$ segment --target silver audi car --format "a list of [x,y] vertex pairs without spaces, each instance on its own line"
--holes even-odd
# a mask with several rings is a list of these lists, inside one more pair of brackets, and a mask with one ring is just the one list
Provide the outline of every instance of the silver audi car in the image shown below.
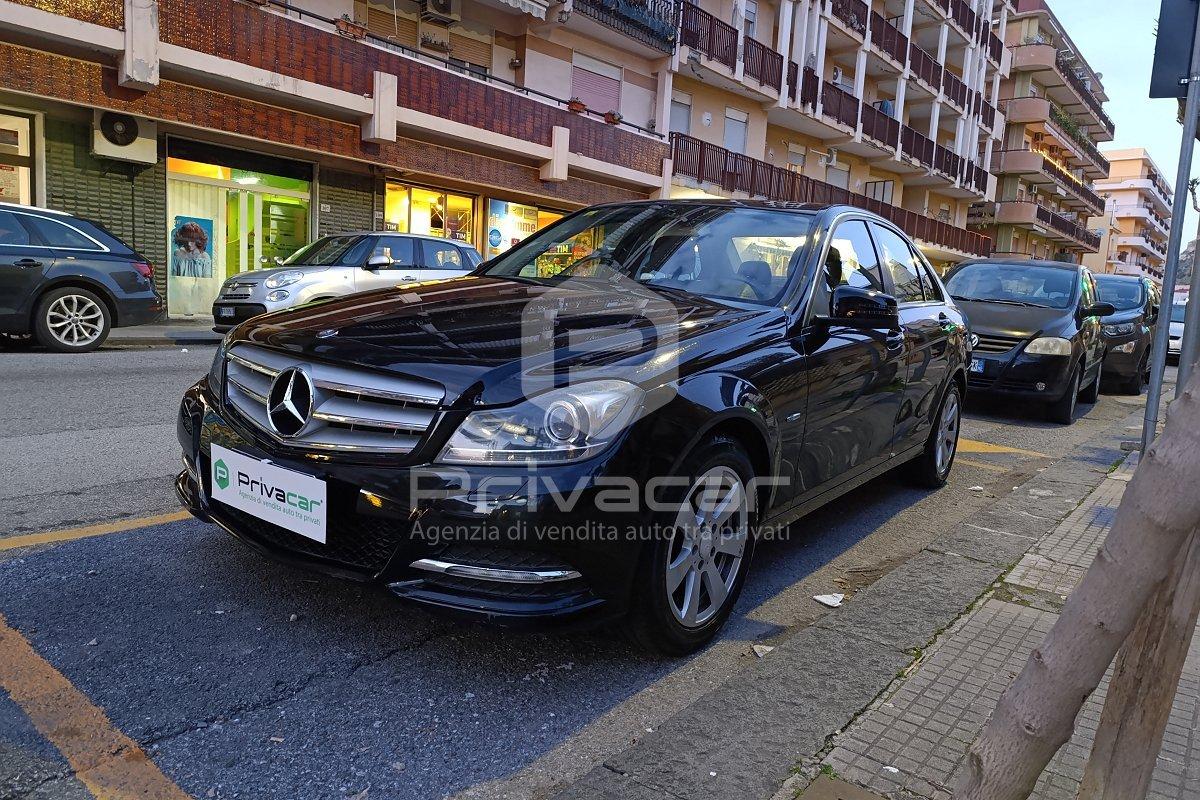
[[399,284],[440,280],[466,275],[482,262],[482,256],[470,244],[435,237],[385,232],[357,232],[323,237],[298,251],[275,268],[249,271],[232,276],[223,284],[213,305],[214,331],[224,333],[248,318],[301,304]]

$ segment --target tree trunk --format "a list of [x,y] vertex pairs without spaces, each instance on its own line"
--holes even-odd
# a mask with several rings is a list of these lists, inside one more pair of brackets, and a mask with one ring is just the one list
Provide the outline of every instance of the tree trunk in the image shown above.
[[968,754],[967,765],[955,796],[959,800],[1022,800],[1030,794],[1038,777],[1055,752],[1070,738],[1079,709],[1096,686],[1158,586],[1167,577],[1185,539],[1200,522],[1200,441],[1200,376],[1198,372],[1175,401],[1162,434],[1146,454],[1127,489],[1108,537],[1041,646],[1034,650],[1021,673],[1003,694],[990,720]]
[[1153,597],[1120,651],[1108,690],[1099,726],[1078,796],[1078,800],[1139,800],[1147,795],[1176,691],[1200,612],[1200,536],[1194,530],[1186,547],[1186,557],[1177,560],[1175,568]]

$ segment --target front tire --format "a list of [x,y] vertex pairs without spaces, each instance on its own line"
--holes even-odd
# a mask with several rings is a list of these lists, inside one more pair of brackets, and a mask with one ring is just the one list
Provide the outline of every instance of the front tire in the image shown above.
[[956,455],[961,425],[962,400],[960,386],[952,379],[944,394],[923,452],[903,467],[902,475],[907,482],[920,488],[937,489],[946,484]]
[[684,461],[680,473],[688,478],[686,490],[679,486],[672,512],[657,514],[652,538],[639,569],[628,630],[634,641],[646,650],[674,656],[690,654],[710,642],[725,624],[741,591],[754,548],[753,533],[757,517],[757,498],[750,495],[754,471],[746,451],[737,441],[725,436],[714,436],[693,450]]
[[1120,388],[1126,395],[1139,396],[1143,387],[1149,383],[1149,363],[1148,365],[1149,354],[1147,353],[1143,358],[1135,374],[1127,379],[1122,383]]
[[1056,401],[1049,403],[1046,408],[1046,417],[1049,421],[1067,425],[1071,424],[1079,394],[1080,373],[1077,369],[1072,372],[1065,394]]
[[1095,404],[1099,399],[1101,383],[1103,362],[1097,368],[1096,375],[1091,384],[1081,392],[1079,400],[1084,403],[1089,404]]
[[34,321],[34,332],[39,343],[48,349],[64,353],[80,353],[95,350],[106,340],[111,330],[111,315],[104,301],[94,293],[83,288],[65,287],[49,291],[38,304]]

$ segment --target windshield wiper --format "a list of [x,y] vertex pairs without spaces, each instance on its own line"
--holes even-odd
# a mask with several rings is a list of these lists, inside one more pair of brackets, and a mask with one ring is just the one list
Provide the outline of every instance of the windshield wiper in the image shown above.
[[1024,301],[1007,299],[991,298],[968,297],[956,295],[951,295],[952,299],[981,302],[987,302],[1012,305],[1027,307],[1054,308],[1051,306]]

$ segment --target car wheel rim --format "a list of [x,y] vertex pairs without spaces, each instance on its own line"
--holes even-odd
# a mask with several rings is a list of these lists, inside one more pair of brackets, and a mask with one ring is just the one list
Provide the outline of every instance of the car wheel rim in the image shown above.
[[62,343],[71,346],[81,346],[90,344],[99,338],[103,330],[104,322],[103,312],[96,302],[85,296],[69,294],[55,300],[47,310],[46,319],[47,326],[53,336]]
[[719,613],[727,601],[741,569],[749,528],[749,505],[745,486],[739,475],[729,467],[717,466],[698,477],[689,490],[679,510],[666,556],[666,592],[669,607],[677,621],[689,628],[701,627]]
[[956,449],[959,432],[960,418],[958,397],[956,392],[951,392],[947,396],[938,427],[935,455],[938,474],[943,475],[948,471]]

